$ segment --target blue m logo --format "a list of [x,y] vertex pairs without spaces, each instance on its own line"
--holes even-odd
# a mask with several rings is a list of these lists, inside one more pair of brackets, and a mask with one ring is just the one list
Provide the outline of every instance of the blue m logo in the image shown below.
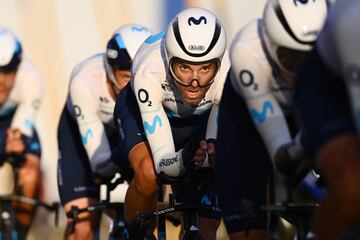
[[195,17],[191,17],[188,19],[188,23],[190,27],[192,22],[194,24],[197,25],[198,25],[202,23],[203,20],[205,25],[206,23],[207,25],[207,19],[203,16],[202,16],[198,19],[193,18]]
[[267,117],[269,111],[272,114],[274,114],[274,109],[270,101],[267,101],[263,104],[262,109],[260,112],[254,108],[250,108],[252,109],[250,111],[252,116],[256,121],[256,122],[260,124],[264,122],[266,122],[265,121]]
[[156,128],[157,122],[161,128],[162,126],[162,121],[160,117],[161,116],[156,115],[153,120],[152,124],[151,125],[146,121],[144,122],[144,126],[146,133],[153,134],[156,130]]

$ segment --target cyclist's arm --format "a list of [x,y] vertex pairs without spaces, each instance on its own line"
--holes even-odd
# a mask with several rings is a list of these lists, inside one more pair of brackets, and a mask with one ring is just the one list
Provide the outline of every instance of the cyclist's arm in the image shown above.
[[40,74],[33,73],[33,75],[26,76],[26,79],[17,79],[22,82],[19,84],[23,84],[19,90],[19,94],[21,95],[21,99],[11,124],[11,128],[15,129],[19,129],[21,133],[28,137],[32,137],[34,129],[36,117],[39,111],[40,106],[44,95],[44,81]]
[[211,109],[207,125],[206,138],[207,140],[212,139],[216,140],[217,138],[218,120],[219,107],[218,104],[214,103]]
[[271,75],[271,68],[264,65],[256,59],[260,57],[253,54],[252,50],[240,43],[234,45],[231,52],[232,74],[231,82],[234,88],[240,95],[242,95],[247,105],[254,123],[261,136],[272,159],[273,159],[278,148],[283,145],[292,142],[286,120],[280,107],[277,101],[273,95],[270,88]]
[[137,99],[144,127],[144,130],[148,140],[151,149],[155,167],[157,174],[162,172],[171,177],[177,177],[181,175],[184,170],[181,155],[181,151],[175,153],[175,148],[172,134],[169,122],[162,105],[163,91],[159,83],[151,73],[147,73],[141,66],[136,73],[133,82],[133,89]]
[[210,114],[207,126],[206,137],[206,139],[217,139],[218,121],[219,105],[221,98],[226,78],[227,80],[227,75],[230,68],[230,62],[229,55],[228,51],[226,51],[222,60],[221,67],[218,74],[217,73],[217,77],[216,81],[218,82],[216,88],[215,96],[214,97],[214,101]]
[[77,84],[71,84],[70,89],[70,94],[75,113],[81,136],[81,141],[85,148],[90,161],[90,164],[93,172],[105,176],[112,176],[116,172],[117,168],[111,159],[111,151],[110,147],[103,124],[98,113],[97,103],[91,95],[87,88],[83,85]]

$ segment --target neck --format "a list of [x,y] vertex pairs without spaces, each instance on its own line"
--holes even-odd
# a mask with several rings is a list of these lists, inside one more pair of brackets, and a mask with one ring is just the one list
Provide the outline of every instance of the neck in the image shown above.
[[109,92],[110,95],[115,102],[116,98],[116,97],[119,91],[118,87],[113,83],[109,80],[107,80],[107,88]]
[[292,74],[284,71],[280,69],[280,71],[279,69],[280,75],[285,82],[291,86],[294,86],[295,84],[295,76]]

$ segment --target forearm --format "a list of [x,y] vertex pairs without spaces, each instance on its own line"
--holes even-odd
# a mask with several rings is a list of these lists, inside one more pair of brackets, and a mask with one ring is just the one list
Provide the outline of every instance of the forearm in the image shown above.
[[247,104],[252,118],[254,123],[264,142],[271,159],[274,159],[276,152],[281,145],[287,144],[291,142],[291,138],[287,124],[286,120],[279,105],[276,101],[273,96],[265,96],[264,99],[247,100]]
[[217,137],[218,124],[218,120],[219,106],[216,104],[214,104],[211,110],[208,121],[207,126],[206,135],[206,139],[216,139]]

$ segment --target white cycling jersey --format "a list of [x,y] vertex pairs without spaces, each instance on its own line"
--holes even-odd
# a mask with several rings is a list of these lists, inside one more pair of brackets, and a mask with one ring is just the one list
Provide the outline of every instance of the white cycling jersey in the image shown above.
[[166,61],[163,37],[163,32],[148,38],[137,53],[134,60],[133,67],[133,78],[131,83],[138,102],[145,131],[152,153],[155,165],[155,168],[158,173],[162,171],[169,176],[180,176],[183,170],[183,165],[181,155],[181,150],[176,153],[170,125],[168,118],[187,118],[196,115],[200,115],[211,111],[209,117],[207,126],[206,139],[216,139],[217,129],[217,125],[218,105],[221,97],[224,84],[230,64],[228,57],[228,53],[225,53],[218,73],[214,82],[210,87],[202,100],[196,107],[192,107],[183,102],[182,98],[176,89],[169,73],[168,65]]
[[291,86],[280,77],[278,68],[272,62],[265,46],[264,33],[262,25],[262,21],[259,19],[250,22],[241,30],[236,35],[232,43],[230,51],[230,57],[232,66],[231,77],[231,83],[236,92],[244,98],[248,107],[254,123],[262,138],[272,159],[273,159],[278,148],[282,145],[291,142],[291,138],[287,124],[284,115],[283,108],[291,107],[293,91]]
[[109,125],[111,129],[116,130],[113,120],[113,113],[115,105],[115,101],[111,96],[107,84],[107,77],[104,64],[105,54],[98,54],[80,63],[74,69],[71,75],[69,96],[67,100],[67,106],[74,118],[76,117],[80,132],[82,142],[86,150],[93,171],[101,174],[105,176],[109,175],[118,169],[114,163],[110,159],[111,151],[104,124]]
[[4,103],[0,105],[0,116],[5,116],[17,109],[11,123],[11,128],[19,129],[21,133],[29,137],[31,137],[33,133],[35,120],[41,103],[44,95],[44,87],[45,83],[43,78],[37,69],[25,58],[21,62],[16,73],[15,77],[14,84],[8,97]]

